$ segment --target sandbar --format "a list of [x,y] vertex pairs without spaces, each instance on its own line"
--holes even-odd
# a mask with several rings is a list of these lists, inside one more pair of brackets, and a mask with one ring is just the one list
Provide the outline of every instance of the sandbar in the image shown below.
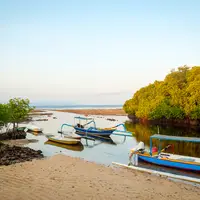
[[123,109],[62,109],[60,110],[56,110],[54,111],[62,112],[66,112],[79,114],[86,115],[108,115],[121,116],[125,116],[127,115],[124,111]]

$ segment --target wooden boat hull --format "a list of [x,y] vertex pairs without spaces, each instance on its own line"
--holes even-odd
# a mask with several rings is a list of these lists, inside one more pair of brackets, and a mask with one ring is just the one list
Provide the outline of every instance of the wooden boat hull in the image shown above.
[[143,154],[138,154],[140,160],[150,163],[158,165],[163,166],[174,168],[176,168],[184,170],[189,170],[193,171],[200,172],[200,164],[196,164],[193,162],[184,162],[176,160],[164,159],[160,159],[157,157],[153,157],[149,155]]
[[72,145],[76,145],[76,144],[80,143],[80,140],[74,139],[58,139],[53,137],[49,137],[48,140],[54,142],[62,144]]
[[77,144],[78,145],[63,144],[57,142],[53,142],[48,140],[49,141],[47,141],[43,144],[46,144],[62,148],[73,151],[83,151],[84,147],[81,143]]
[[28,132],[38,134],[38,133],[42,133],[42,130],[34,129],[35,130],[28,129]]
[[87,129],[76,127],[74,127],[76,131],[77,134],[81,134],[81,135],[85,134],[93,136],[92,135],[106,136],[110,136],[115,130],[116,129],[106,129],[108,130],[102,129],[97,129],[93,128],[91,129]]

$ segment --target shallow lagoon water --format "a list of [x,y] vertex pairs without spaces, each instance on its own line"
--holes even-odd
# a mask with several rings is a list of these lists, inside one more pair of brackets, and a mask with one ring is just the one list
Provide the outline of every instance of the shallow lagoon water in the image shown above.
[[[147,149],[148,149],[149,138],[148,131],[147,127],[145,127],[145,135],[143,132],[137,133],[137,126],[128,124],[127,127],[130,131],[136,131],[136,135],[133,137],[127,137],[121,136],[111,135],[112,140],[107,142],[98,140],[92,141],[87,141],[84,139],[81,140],[82,145],[78,146],[65,145],[55,144],[57,143],[48,144],[46,135],[58,135],[61,125],[64,123],[74,124],[74,117],[79,115],[71,113],[60,112],[52,111],[53,115],[48,117],[46,116],[38,116],[33,119],[44,118],[48,118],[48,121],[36,121],[30,122],[44,129],[43,134],[39,135],[34,135],[30,133],[27,134],[27,138],[32,139],[36,139],[39,141],[36,143],[30,143],[25,145],[36,150],[41,150],[45,156],[52,156],[61,153],[65,155],[82,158],[88,161],[92,161],[97,163],[106,165],[110,165],[114,162],[119,162],[124,164],[128,164],[128,157],[130,149],[137,145],[139,141],[144,141]],[[94,118],[97,126],[103,128],[108,127],[112,127],[120,123],[124,123],[129,119],[125,116],[88,116]],[[193,173],[176,170],[157,166],[139,162],[139,166],[153,169],[161,171],[167,171],[176,174],[191,176],[200,178],[200,174]],[[72,131],[73,129],[65,126],[64,131]],[[112,118],[117,121],[110,121],[106,119]],[[178,149],[185,148],[179,145]],[[195,146],[194,150],[199,147]],[[195,151],[195,155],[199,153]],[[53,119],[54,116],[57,119]],[[174,133],[171,135],[175,135]],[[140,134],[140,136],[137,135]]]
[[[38,150],[38,149],[42,150],[45,156],[51,156],[55,154],[60,153],[72,156],[83,158],[89,161],[92,161],[103,164],[109,165],[113,162],[111,161],[127,163],[129,150],[134,147],[137,143],[134,137],[129,137],[117,136],[115,135],[111,136],[113,143],[109,142],[103,142],[99,140],[91,141],[83,139],[81,141],[83,145],[79,152],[78,148],[73,149],[70,145],[64,146],[68,148],[66,148],[50,145],[44,143],[48,140],[45,135],[59,135],[58,130],[59,131],[62,124],[65,123],[74,124],[74,117],[79,115],[68,113],[58,112],[54,111],[51,117],[41,116],[38,118],[48,118],[48,121],[34,121],[33,124],[44,129],[44,135],[34,135],[28,132],[27,138],[32,139],[36,139],[40,141],[37,143],[31,143],[27,145],[32,148]],[[94,118],[98,127],[111,127],[116,125],[120,123],[124,123],[127,120],[127,116],[89,116]],[[65,126],[64,131],[71,131],[74,129]],[[110,121],[106,118],[113,118],[117,121]],[[54,116],[58,119],[53,119]],[[86,141],[88,144],[87,146]]]

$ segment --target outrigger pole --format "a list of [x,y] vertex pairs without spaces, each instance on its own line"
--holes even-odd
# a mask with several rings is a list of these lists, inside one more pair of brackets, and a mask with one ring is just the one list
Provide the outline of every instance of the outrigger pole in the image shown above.
[[111,128],[116,128],[120,126],[123,126],[124,130],[116,130],[113,132],[126,133],[128,134],[124,134],[112,133],[111,135],[125,136],[132,137],[132,135],[133,133],[126,130],[126,129],[125,125],[121,123],[122,124],[119,124]]

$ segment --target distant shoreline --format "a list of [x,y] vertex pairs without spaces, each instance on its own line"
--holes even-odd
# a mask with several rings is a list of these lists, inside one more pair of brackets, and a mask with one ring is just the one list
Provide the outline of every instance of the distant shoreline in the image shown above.
[[127,116],[127,115],[124,111],[123,109],[117,109],[119,108],[113,109],[100,109],[94,108],[96,109],[58,109],[60,110],[56,109],[54,111],[62,112],[66,112],[78,114],[89,115],[108,115],[123,116]]
[[[108,108],[98,109],[99,108],[87,109],[56,109],[45,109],[43,108],[39,109],[37,108],[33,110],[31,114],[34,115],[44,115],[48,114],[44,111],[50,111],[65,112],[72,113],[84,115],[106,115],[123,116],[127,116],[127,115],[123,109],[119,108],[111,108],[113,109]],[[49,115],[53,113],[48,113]]]
[[123,107],[123,105],[41,105],[39,106],[35,106],[35,108],[39,110],[40,109],[49,109],[53,110],[52,109],[56,110],[75,109],[122,109]]

